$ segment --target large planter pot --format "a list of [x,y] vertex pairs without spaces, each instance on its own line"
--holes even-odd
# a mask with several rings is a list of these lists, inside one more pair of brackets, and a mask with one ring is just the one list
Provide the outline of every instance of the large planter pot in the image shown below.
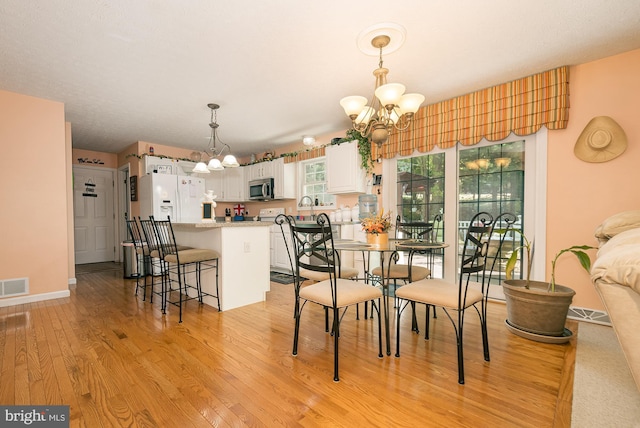
[[542,339],[546,337],[567,337],[565,326],[567,314],[575,292],[570,288],[556,284],[554,292],[548,291],[548,283],[539,281],[529,281],[529,289],[525,288],[526,280],[506,280],[502,283],[507,306],[507,324],[514,328],[530,334],[524,336],[534,340],[538,337]]

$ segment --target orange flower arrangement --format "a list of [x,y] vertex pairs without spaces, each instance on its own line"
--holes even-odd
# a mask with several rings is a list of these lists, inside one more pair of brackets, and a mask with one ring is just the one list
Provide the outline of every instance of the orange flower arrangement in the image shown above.
[[390,212],[385,214],[383,209],[378,214],[372,217],[363,218],[361,222],[363,232],[364,231],[367,233],[373,234],[377,234],[387,232],[391,227],[390,217],[391,213]]

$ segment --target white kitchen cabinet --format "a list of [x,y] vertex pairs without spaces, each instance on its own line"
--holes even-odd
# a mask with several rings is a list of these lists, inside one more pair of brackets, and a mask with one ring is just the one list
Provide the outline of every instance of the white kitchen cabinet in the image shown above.
[[271,162],[273,167],[273,174],[275,187],[274,194],[275,199],[296,199],[296,168],[295,163],[285,163],[283,158],[279,158]]
[[245,171],[245,167],[238,167],[234,168],[226,168],[222,171],[213,171],[205,177],[206,187],[207,190],[213,190],[217,197],[216,201],[227,202],[241,202],[245,201],[246,190]]
[[[270,262],[271,268],[277,271],[291,273],[291,265],[289,261],[289,254],[279,225],[275,224],[270,227],[271,244],[270,251]],[[288,229],[288,225],[285,224],[285,235],[288,243],[290,246],[290,232]]]
[[333,194],[366,193],[366,171],[361,168],[361,158],[357,148],[357,140],[351,142],[327,146],[325,150],[326,157],[327,179],[327,192]]
[[249,180],[253,180],[263,178],[269,178],[274,177],[273,165],[273,161],[263,161],[265,162],[260,162],[249,166]]
[[[223,190],[225,201],[238,202],[246,201],[246,192],[245,167],[237,167],[235,168],[225,168],[224,173],[224,177]],[[211,172],[215,174],[215,171]]]

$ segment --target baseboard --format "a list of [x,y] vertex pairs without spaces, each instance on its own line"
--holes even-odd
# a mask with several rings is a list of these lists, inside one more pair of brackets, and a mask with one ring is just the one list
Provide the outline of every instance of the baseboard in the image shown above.
[[567,317],[571,319],[605,325],[611,326],[611,322],[608,314],[604,311],[578,307],[571,306],[568,313]]
[[74,276],[73,278],[69,278],[68,281],[68,285],[76,285],[77,283],[76,279]]
[[38,294],[29,295],[12,298],[4,299],[0,300],[0,307],[4,307],[13,306],[21,304],[50,300],[68,297],[70,296],[70,290],[64,290],[55,292]]

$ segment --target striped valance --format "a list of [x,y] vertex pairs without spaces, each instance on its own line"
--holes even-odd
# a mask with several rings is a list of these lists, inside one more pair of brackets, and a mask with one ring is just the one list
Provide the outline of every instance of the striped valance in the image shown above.
[[[485,138],[490,141],[504,140],[511,132],[521,136],[536,133],[543,124],[549,129],[563,129],[567,127],[569,103],[569,68],[565,66],[434,104],[422,107],[416,114],[414,123],[407,131],[395,131],[383,146],[380,154],[385,158],[391,158],[397,155],[409,155],[415,151],[428,152],[437,146],[441,148],[451,148],[459,141],[462,145],[473,145]],[[378,156],[376,145],[372,148],[374,159]]]
[[315,147],[306,151],[293,153],[284,157],[284,162],[287,163],[296,162],[310,159],[323,156],[325,155],[325,147],[324,146],[320,147]]

